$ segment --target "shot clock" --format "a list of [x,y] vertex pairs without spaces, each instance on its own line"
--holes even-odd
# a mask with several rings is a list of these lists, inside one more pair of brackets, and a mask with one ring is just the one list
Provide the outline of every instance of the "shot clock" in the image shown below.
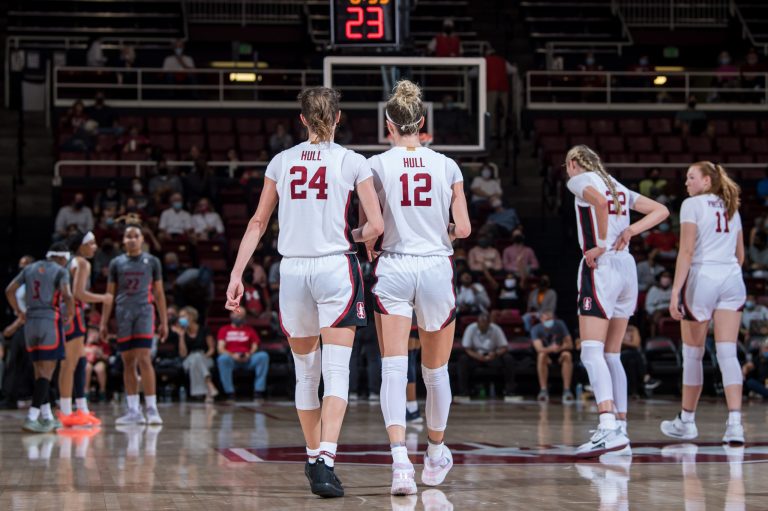
[[396,47],[399,42],[399,31],[398,0],[331,0],[331,45],[338,47]]

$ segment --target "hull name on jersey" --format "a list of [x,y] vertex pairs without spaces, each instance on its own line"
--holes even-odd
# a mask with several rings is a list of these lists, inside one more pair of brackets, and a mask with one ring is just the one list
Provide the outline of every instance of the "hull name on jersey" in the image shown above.
[[301,160],[304,161],[321,161],[321,152],[319,151],[301,151]]
[[408,158],[403,158],[403,164],[404,168],[426,168],[421,157],[417,158],[413,157]]

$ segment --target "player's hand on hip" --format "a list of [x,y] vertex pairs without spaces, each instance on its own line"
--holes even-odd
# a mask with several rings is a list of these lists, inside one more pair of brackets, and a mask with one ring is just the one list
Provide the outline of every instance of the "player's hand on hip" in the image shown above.
[[64,324],[67,325],[71,325],[74,319],[74,311],[68,311],[66,315]]
[[17,315],[17,319],[19,320],[21,325],[24,325],[26,322],[26,313],[23,311],[19,311]]
[[617,251],[621,251],[628,246],[631,241],[632,235],[630,228],[626,228],[617,239],[615,243],[613,248]]
[[367,241],[364,243],[368,260],[370,262],[371,262],[378,257],[380,253],[375,250],[375,245],[377,241],[376,239]]
[[670,297],[669,312],[671,317],[677,321],[683,320],[683,315],[680,309],[680,302],[679,295],[673,292]]
[[231,311],[239,311],[240,307],[240,303],[244,292],[244,288],[241,280],[231,280],[228,287],[226,295],[227,295],[227,301],[224,308]]
[[600,247],[594,247],[583,254],[587,263],[588,267],[593,269],[597,268],[597,261],[599,257],[605,253],[605,249]]

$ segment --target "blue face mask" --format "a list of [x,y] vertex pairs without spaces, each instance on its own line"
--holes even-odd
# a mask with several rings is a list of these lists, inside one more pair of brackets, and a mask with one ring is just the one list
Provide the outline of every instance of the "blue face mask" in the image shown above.
[[754,309],[755,305],[755,302],[750,300],[749,300],[745,302],[745,307],[747,310],[751,310]]
[[553,327],[555,322],[554,319],[550,319],[543,322],[544,327],[549,329]]
[[183,328],[187,328],[189,325],[189,319],[185,317],[183,317],[178,319],[178,324]]
[[172,205],[173,209],[177,210],[181,210],[183,206],[183,203],[181,202],[173,202]]
[[667,232],[670,230],[670,226],[667,224],[660,224],[659,227],[660,232]]

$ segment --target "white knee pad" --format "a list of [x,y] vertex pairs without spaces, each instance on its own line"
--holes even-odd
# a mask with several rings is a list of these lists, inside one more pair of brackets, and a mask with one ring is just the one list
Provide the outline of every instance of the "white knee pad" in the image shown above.
[[722,377],[722,382],[724,387],[743,384],[743,374],[738,360],[736,342],[717,342],[716,345],[718,365],[719,365]]
[[622,414],[627,413],[628,400],[627,389],[627,380],[626,373],[622,364],[619,353],[606,353],[605,358],[611,377],[614,401],[617,413]]
[[408,362],[408,356],[393,356],[382,358],[382,379],[380,395],[380,401],[385,424],[387,428],[394,425],[405,427],[407,374]]
[[322,358],[322,370],[324,386],[324,398],[331,396],[339,398],[348,402],[349,380],[349,372],[350,359],[352,351],[352,347],[330,344],[324,344],[322,349],[323,353]]
[[608,400],[613,400],[613,394],[611,374],[604,356],[604,343],[594,340],[584,340],[581,345],[581,360],[587,371],[589,376],[590,383],[593,389],[595,399],[598,404]]
[[687,345],[683,345],[683,384],[690,386],[700,386],[704,384],[702,360],[705,352],[705,347],[696,347]]
[[440,367],[433,369],[428,368],[422,365],[422,375],[427,391],[427,397],[425,411],[426,421],[428,429],[435,431],[445,431],[452,398],[447,364]]
[[321,352],[319,349],[307,354],[299,354],[292,352],[294,361],[296,377],[295,400],[295,405],[298,410],[314,410],[320,408],[320,401],[318,396],[318,392],[321,375]]

